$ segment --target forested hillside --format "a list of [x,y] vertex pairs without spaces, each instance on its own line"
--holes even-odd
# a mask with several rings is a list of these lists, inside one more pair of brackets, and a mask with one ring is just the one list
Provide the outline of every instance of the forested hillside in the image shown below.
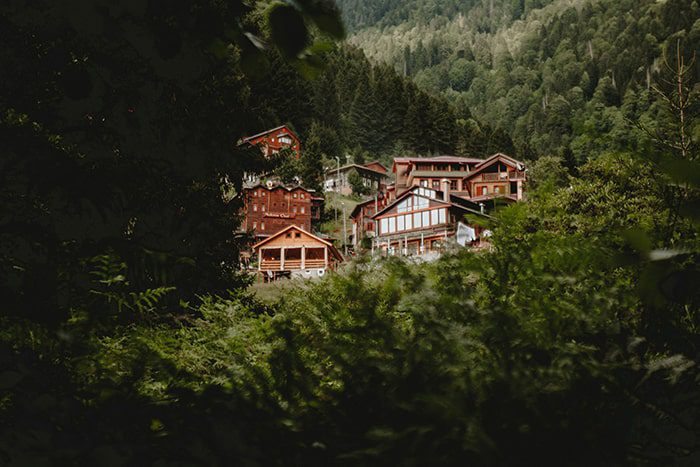
[[[349,40],[362,48],[373,61],[389,64],[406,76],[411,76],[420,87],[446,96],[459,107],[469,108],[477,120],[510,135],[520,157],[532,159],[545,155],[559,155],[576,165],[609,149],[636,149],[648,141],[629,121],[642,119],[650,127],[658,117],[658,96],[651,88],[667,74],[663,58],[665,51],[673,56],[678,40],[686,56],[691,56],[700,40],[700,8],[697,1],[675,0],[660,2],[649,0],[571,0],[523,1],[499,0],[404,2],[359,2],[345,0],[338,2],[354,34]],[[700,66],[695,63],[690,78],[698,81]]]

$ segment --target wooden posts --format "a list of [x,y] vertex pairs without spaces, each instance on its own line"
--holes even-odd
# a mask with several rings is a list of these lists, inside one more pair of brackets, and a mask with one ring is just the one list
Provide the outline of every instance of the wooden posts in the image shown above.
[[280,260],[280,270],[284,270],[285,264],[285,247],[281,247]]
[[306,249],[305,245],[302,245],[301,252],[301,269],[303,270],[305,269],[306,257]]

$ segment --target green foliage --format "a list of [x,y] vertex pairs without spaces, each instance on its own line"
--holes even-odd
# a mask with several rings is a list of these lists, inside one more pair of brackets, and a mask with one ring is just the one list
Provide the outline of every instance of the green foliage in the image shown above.
[[368,194],[370,190],[364,183],[363,179],[357,171],[352,171],[348,176],[348,181],[354,195],[358,196],[362,196]]

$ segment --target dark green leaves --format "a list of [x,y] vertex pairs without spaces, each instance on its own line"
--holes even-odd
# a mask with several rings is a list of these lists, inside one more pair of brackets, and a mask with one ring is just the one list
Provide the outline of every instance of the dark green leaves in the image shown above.
[[268,20],[272,40],[284,55],[289,58],[295,57],[307,46],[309,38],[309,34],[303,18],[300,12],[295,8],[290,5],[278,2],[273,4],[269,9]]

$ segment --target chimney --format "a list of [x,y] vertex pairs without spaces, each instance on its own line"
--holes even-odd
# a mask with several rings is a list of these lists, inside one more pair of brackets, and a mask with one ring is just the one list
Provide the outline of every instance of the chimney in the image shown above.
[[451,201],[450,200],[450,181],[447,179],[442,179],[441,184],[442,182],[443,192],[443,200],[447,202]]

